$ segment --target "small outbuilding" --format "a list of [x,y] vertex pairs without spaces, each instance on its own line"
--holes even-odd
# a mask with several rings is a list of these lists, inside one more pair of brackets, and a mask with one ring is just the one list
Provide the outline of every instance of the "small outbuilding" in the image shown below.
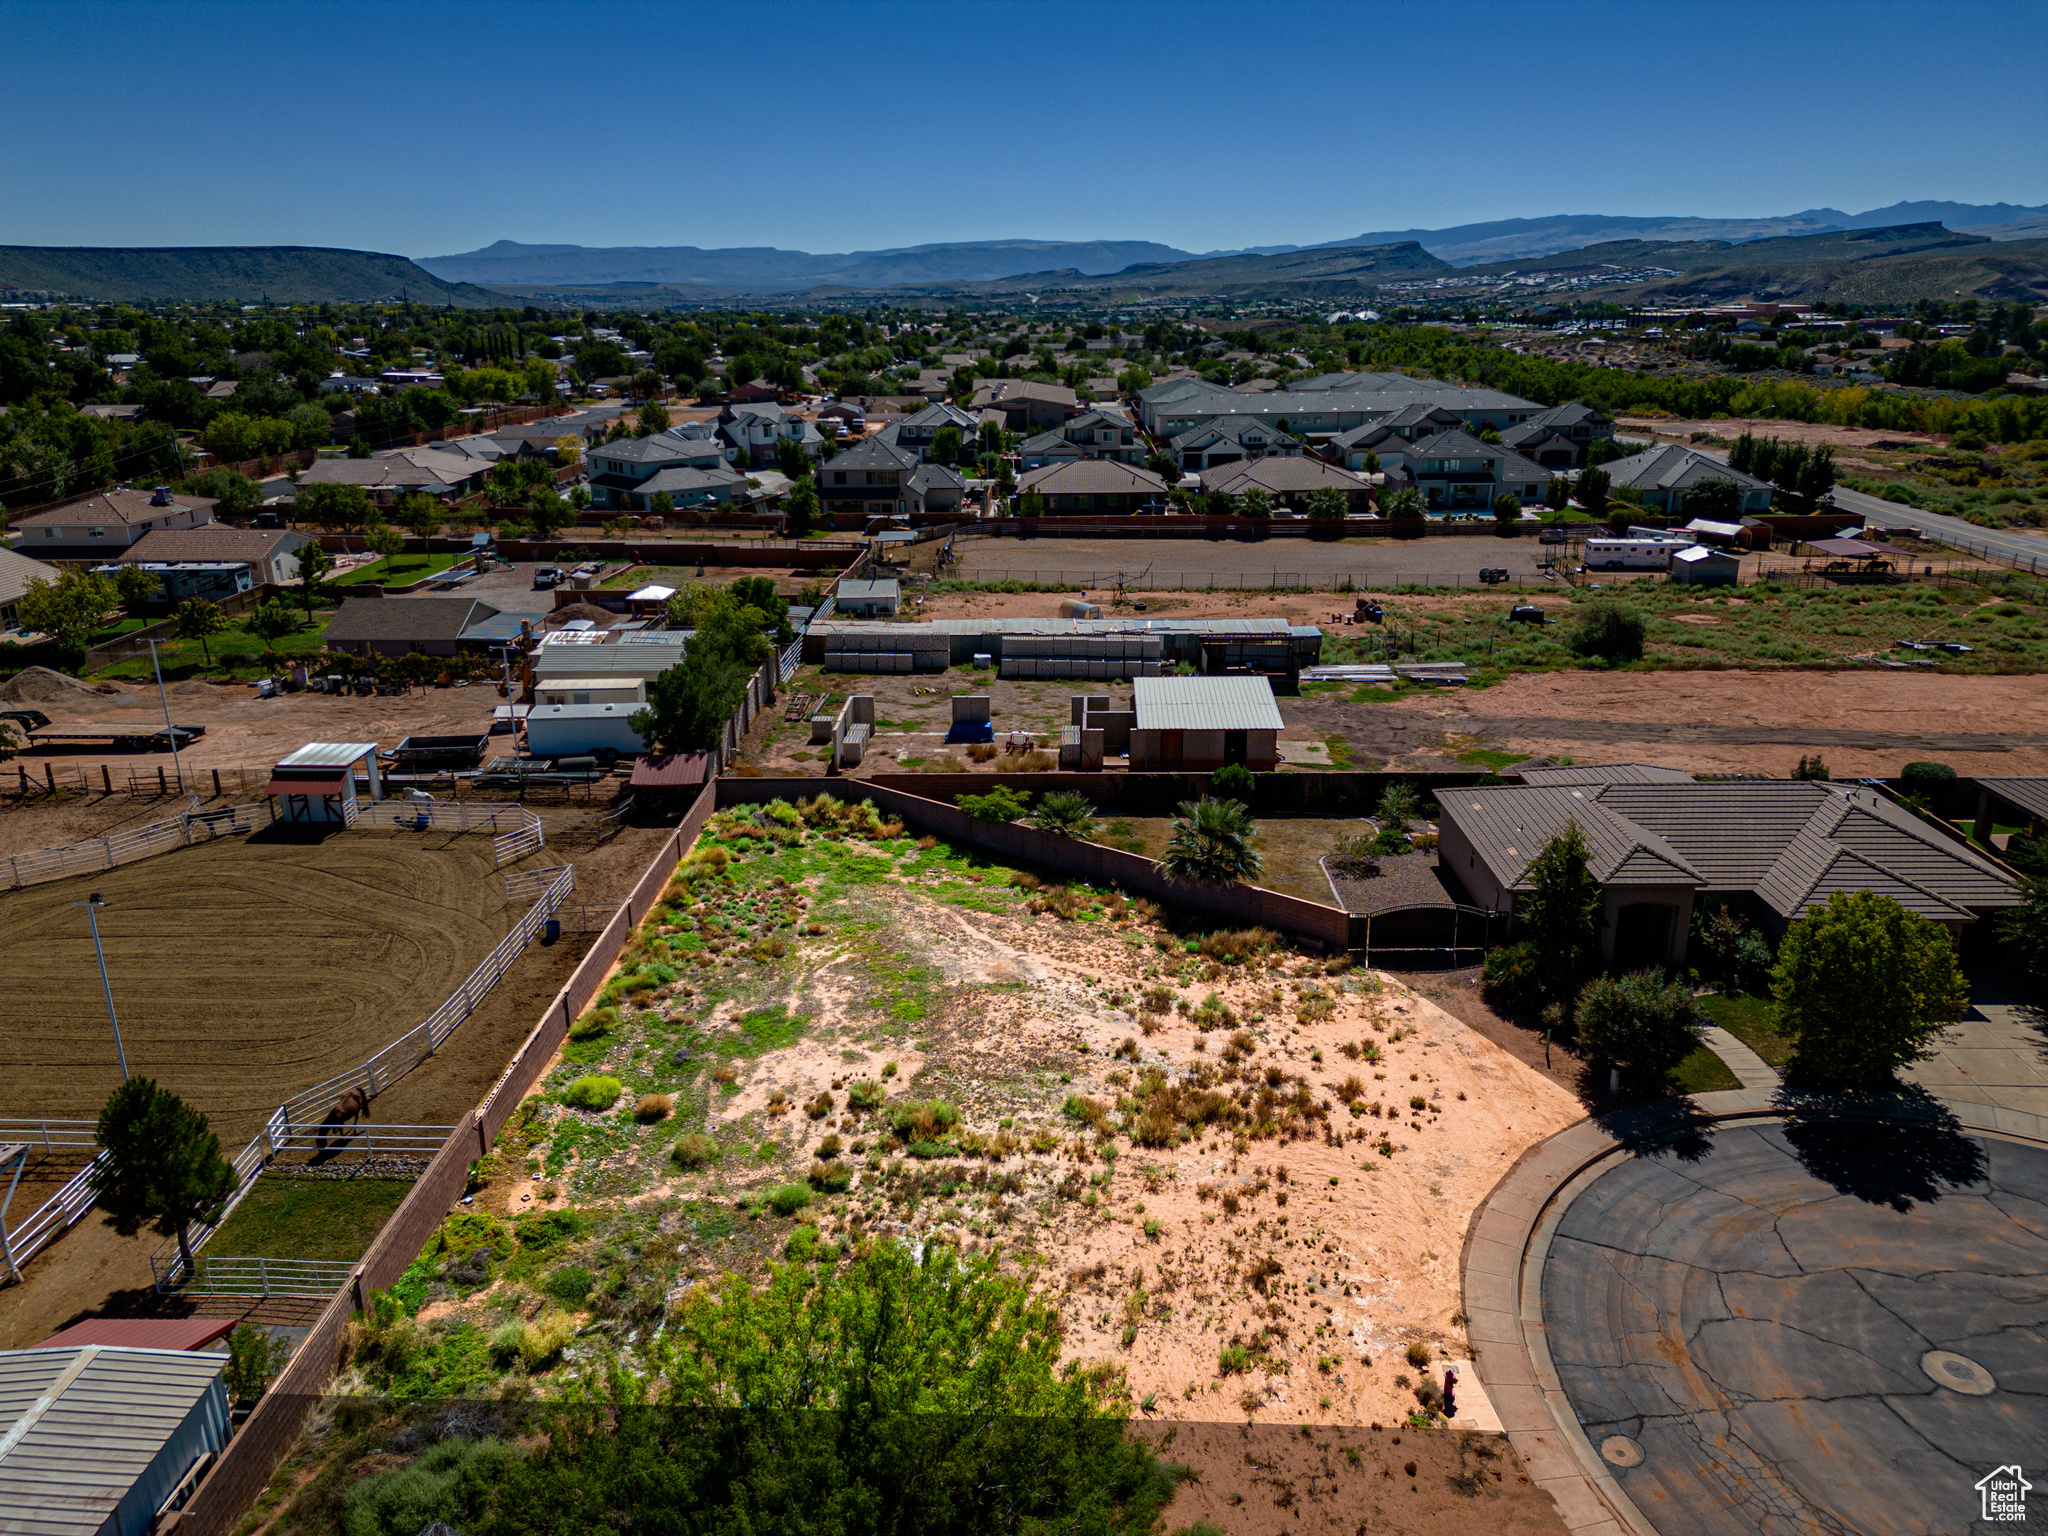
[[842,580],[834,596],[835,611],[858,617],[894,616],[900,608],[900,584],[895,578],[876,580]]
[[353,768],[359,761],[367,764],[370,797],[373,802],[383,800],[375,742],[367,743],[308,743],[276,763],[265,793],[270,797],[273,822],[354,825],[359,813]]
[[0,1352],[0,1528],[42,1536],[145,1536],[161,1514],[179,1508],[229,1439],[228,1401],[221,1375],[228,1356],[211,1350],[125,1348],[86,1344]]
[[1133,680],[1134,721],[1130,735],[1130,769],[1208,771],[1236,762],[1257,771],[1272,771],[1278,762],[1277,739],[1283,723],[1269,683],[1264,677],[1141,677]]
[[1703,544],[1695,544],[1671,554],[1668,567],[1670,580],[1677,584],[1705,586],[1734,585],[1739,582],[1740,560],[1735,554]]

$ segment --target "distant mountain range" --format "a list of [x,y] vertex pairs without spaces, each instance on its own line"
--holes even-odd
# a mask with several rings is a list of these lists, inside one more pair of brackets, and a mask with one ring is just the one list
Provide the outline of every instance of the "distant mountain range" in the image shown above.
[[618,247],[524,244],[503,239],[479,251],[418,259],[418,265],[444,280],[492,286],[639,284],[694,285],[740,292],[786,292],[825,286],[860,289],[930,284],[988,282],[1067,270],[1091,277],[1121,273],[1132,267],[1339,249],[1376,248],[1412,243],[1443,263],[1464,266],[1546,256],[1613,241],[1745,243],[1787,237],[1935,222],[1995,239],[2040,239],[2048,207],[1920,201],[1854,214],[1827,208],[1757,219],[1711,219],[1682,216],[1561,215],[1471,224],[1432,230],[1377,231],[1308,246],[1275,244],[1199,254],[1148,241],[1065,242],[1023,239],[936,244],[824,255],[774,248]]
[[282,303],[366,301],[399,298],[464,307],[486,307],[503,300],[482,288],[443,281],[402,256],[345,249],[291,246],[126,248],[0,246],[0,291],[10,287],[111,301],[274,302]]

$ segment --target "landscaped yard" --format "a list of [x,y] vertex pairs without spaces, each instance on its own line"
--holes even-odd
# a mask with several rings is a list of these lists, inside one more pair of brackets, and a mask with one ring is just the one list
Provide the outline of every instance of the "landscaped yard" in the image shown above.
[[332,579],[332,584],[343,585],[366,583],[405,585],[433,576],[471,557],[467,554],[439,553],[435,554],[405,554],[356,568]]
[[1792,1056],[1793,1042],[1772,1027],[1768,1015],[1773,1002],[1769,996],[1753,993],[1733,997],[1717,995],[1700,998],[1701,1005],[1713,1022],[1726,1029],[1754,1051],[1769,1065],[1781,1069]]
[[257,1257],[309,1260],[350,1260],[360,1257],[412,1187],[410,1180],[382,1178],[304,1178],[275,1172],[263,1174],[207,1244],[206,1253],[220,1257]]
[[[209,638],[204,648],[198,640],[166,640],[157,644],[166,681],[260,670],[266,666],[266,642],[242,628],[243,619],[231,619],[229,628]],[[289,604],[302,620],[302,628],[275,641],[273,649],[279,658],[322,651],[322,637],[335,609],[318,603],[309,620],[301,603]],[[154,678],[151,656],[146,653],[115,664],[91,674],[100,679]],[[205,660],[210,651],[211,665]]]

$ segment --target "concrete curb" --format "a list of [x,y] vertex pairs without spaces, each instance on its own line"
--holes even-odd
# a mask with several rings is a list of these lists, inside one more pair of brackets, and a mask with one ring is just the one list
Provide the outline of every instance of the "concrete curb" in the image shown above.
[[[1529,1149],[1481,1202],[1467,1231],[1461,1265],[1463,1300],[1473,1368],[1531,1479],[1551,1493],[1572,1536],[1659,1536],[1656,1528],[1629,1499],[1585,1436],[1550,1361],[1541,1298],[1541,1279],[1552,1236],[1572,1201],[1617,1159],[1712,1125],[1781,1117],[1803,1108],[1824,1106],[1845,1119],[1926,1119],[1898,1096],[1833,1101],[1784,1094],[1774,1073],[1744,1047],[1772,1085],[1700,1095],[1688,1103],[1647,1106],[1577,1123]],[[1971,1102],[1934,1100],[1964,1131],[2048,1146],[2048,1117]],[[1730,1068],[1747,1077],[1744,1067],[1729,1059]]]

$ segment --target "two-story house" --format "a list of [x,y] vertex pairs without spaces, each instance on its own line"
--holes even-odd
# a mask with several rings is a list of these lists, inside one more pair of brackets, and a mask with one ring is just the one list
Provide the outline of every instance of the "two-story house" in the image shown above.
[[865,514],[907,514],[910,510],[910,478],[921,467],[916,453],[873,436],[851,446],[823,464],[819,472],[819,496],[827,512],[859,512]]
[[1041,431],[1058,426],[1081,410],[1076,392],[1064,386],[1033,381],[1000,379],[987,381],[980,385],[969,403],[972,410],[979,412],[992,409],[1002,413],[1007,429],[1013,431]]
[[1687,490],[1712,479],[1733,483],[1739,494],[1739,513],[1752,516],[1768,510],[1773,488],[1769,483],[1730,467],[1727,463],[1682,445],[1663,444],[1603,465],[1614,490],[1628,489],[1637,492],[1643,505],[1667,513],[1676,513]]
[[[604,444],[589,449],[586,459],[590,474],[589,486],[593,507],[609,510],[646,511],[655,495],[668,493],[679,507],[685,504],[680,493],[692,494],[697,499],[731,499],[709,493],[714,482],[701,477],[712,474],[719,485],[740,478],[727,462],[728,445],[714,437],[688,437],[666,432]],[[690,470],[694,475],[678,477],[670,472]],[[666,474],[669,480],[655,484]]]
[[921,462],[928,461],[933,443],[941,431],[951,428],[959,434],[964,451],[973,452],[980,429],[979,416],[943,402],[932,404],[885,428],[882,435],[895,445],[916,455]]
[[737,463],[743,452],[756,467],[772,467],[782,439],[794,440],[815,458],[825,442],[816,426],[774,403],[735,403],[724,406],[717,417],[716,434],[730,450],[726,458]]
[[159,486],[151,493],[121,487],[12,521],[12,527],[23,535],[16,546],[23,555],[46,561],[81,560],[110,561],[153,530],[198,528],[213,523],[217,499],[171,493],[168,487]]
[[1020,446],[1023,469],[1028,470],[1052,463],[1098,460],[1142,466],[1148,451],[1133,422],[1121,414],[1104,411],[1088,411],[1052,430],[1026,439]]
[[1503,447],[1485,443],[1463,430],[1450,430],[1409,443],[1392,438],[1378,450],[1390,490],[1412,488],[1421,492],[1427,509],[1434,512],[1485,512],[1502,493],[1527,504],[1540,501],[1550,476],[1546,470]]
[[1613,439],[1614,420],[1593,407],[1574,400],[1541,412],[1521,424],[1504,429],[1500,434],[1505,445],[1534,462],[1550,468],[1583,468],[1586,463],[1588,449],[1593,442]]
[[1227,464],[1273,456],[1298,456],[1304,451],[1300,440],[1255,416],[1214,418],[1170,438],[1169,447],[1185,472],[1198,473]]

